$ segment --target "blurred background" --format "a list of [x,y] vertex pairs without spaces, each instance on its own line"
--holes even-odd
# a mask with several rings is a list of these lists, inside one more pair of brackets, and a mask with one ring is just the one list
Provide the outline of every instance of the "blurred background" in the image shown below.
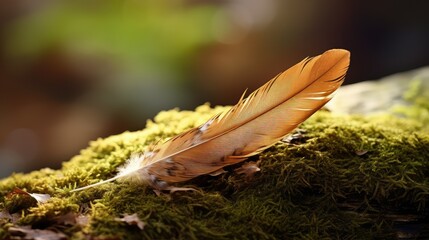
[[25,172],[44,167],[60,168],[62,162],[77,154],[92,140],[129,130],[134,131],[144,128],[146,121],[160,111],[174,108],[191,109],[205,102],[216,104],[235,104],[246,87],[252,91],[274,76],[307,56],[317,55],[330,48],[346,48],[352,52],[352,65],[346,80],[346,84],[379,78],[383,76],[424,66],[429,64],[429,1],[405,1],[281,0],[179,0],[172,1],[137,0],[0,0],[0,177],[8,176],[13,172]]

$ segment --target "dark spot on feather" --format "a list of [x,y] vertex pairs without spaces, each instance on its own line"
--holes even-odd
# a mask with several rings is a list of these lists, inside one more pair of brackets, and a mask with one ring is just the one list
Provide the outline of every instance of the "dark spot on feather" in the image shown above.
[[270,84],[272,85],[274,81],[275,82],[278,78],[283,72],[282,72],[278,74],[274,77],[273,81],[272,79]]
[[344,74],[334,79],[326,81],[327,82],[338,82],[344,79],[346,74]]
[[257,95],[260,90],[260,88],[258,89],[253,93],[256,95]]
[[246,147],[244,146],[245,147],[235,149],[232,155],[237,156],[244,154],[243,153],[243,149]]
[[310,58],[307,58],[303,61],[305,61],[301,70],[300,73],[302,73],[302,72],[305,68],[308,63],[314,58],[312,57],[308,57]]
[[274,83],[281,74],[282,73],[279,74],[272,80],[268,83],[267,88],[265,92],[268,92],[270,90]]

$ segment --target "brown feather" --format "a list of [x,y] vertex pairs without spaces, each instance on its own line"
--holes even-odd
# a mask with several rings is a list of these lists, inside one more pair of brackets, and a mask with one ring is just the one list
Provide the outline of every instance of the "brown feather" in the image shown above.
[[349,64],[350,53],[346,50],[334,49],[315,57],[305,59],[277,76],[252,93],[246,98],[241,100],[228,111],[214,117],[201,126],[185,132],[163,143],[158,144],[149,152],[140,157],[131,160],[115,178],[104,181],[99,184],[119,178],[135,177],[147,182],[156,188],[163,189],[170,183],[185,181],[204,174],[208,174],[217,171],[225,166],[237,163],[268,148],[286,135],[328,102],[332,98],[332,94],[338,89],[344,80]]

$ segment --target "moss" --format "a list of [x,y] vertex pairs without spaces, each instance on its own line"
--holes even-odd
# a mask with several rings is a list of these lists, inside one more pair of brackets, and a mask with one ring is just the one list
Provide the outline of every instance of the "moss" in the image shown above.
[[419,122],[424,129],[424,130],[429,131],[429,89],[423,86],[423,83],[421,79],[414,79],[410,84],[408,90],[404,94],[403,98],[410,103],[408,106],[397,106],[393,108],[393,112],[405,117],[413,119]]
[[[132,153],[143,151],[149,144],[174,135],[202,123],[214,114],[227,108],[221,107],[211,108],[205,104],[192,112],[173,110],[159,113],[142,131],[130,132],[94,141],[77,156],[64,163],[60,170],[44,169],[27,174],[14,174],[0,182],[0,207],[17,212],[22,216],[18,224],[46,227],[55,224],[52,220],[70,211],[89,216],[89,222],[81,226],[64,226],[65,231],[73,240],[93,236],[104,238],[137,239],[294,239],[361,239],[395,237],[395,217],[405,213],[427,218],[429,193],[429,136],[423,124],[413,117],[401,118],[391,115],[362,117],[358,116],[337,115],[324,111],[319,111],[301,126],[301,134],[290,142],[281,142],[248,161],[261,159],[260,171],[250,180],[234,173],[235,166],[226,167],[227,173],[219,176],[202,176],[181,185],[196,187],[196,192],[177,192],[170,195],[157,196],[149,187],[127,183],[114,182],[73,194],[68,190],[114,176],[116,170]],[[47,204],[22,203],[6,196],[15,186],[27,191],[52,194],[53,198]],[[144,231],[116,220],[120,215],[135,213],[146,223]],[[0,221],[0,237],[4,238],[11,223],[4,219]]]

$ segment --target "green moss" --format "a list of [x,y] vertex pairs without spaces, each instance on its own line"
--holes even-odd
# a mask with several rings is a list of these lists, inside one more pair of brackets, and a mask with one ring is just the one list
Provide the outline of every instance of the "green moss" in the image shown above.
[[[192,192],[177,192],[170,195],[157,196],[149,187],[130,183],[114,182],[73,194],[68,190],[114,176],[117,168],[133,153],[143,151],[149,144],[174,135],[202,123],[214,114],[227,108],[223,107],[211,108],[204,104],[193,112],[173,110],[159,113],[142,131],[125,133],[91,142],[89,147],[63,165],[61,170],[44,169],[27,174],[15,174],[0,182],[0,207],[17,211],[23,216],[18,224],[28,224],[38,227],[48,227],[56,216],[61,216],[68,212],[78,212],[89,216],[89,223],[83,226],[67,226],[65,232],[73,239],[81,239],[88,235],[104,238],[115,237],[123,239],[281,239],[289,238],[306,239],[365,239],[375,237],[395,237],[395,220],[391,217],[405,213],[426,216],[429,191],[429,136],[421,122],[411,118],[400,118],[390,115],[365,117],[337,115],[323,111],[318,112],[300,127],[306,132],[290,143],[280,142],[249,161],[261,159],[260,171],[249,180],[233,171],[236,166],[227,167],[228,173],[216,177],[202,176],[182,184],[195,187],[198,191]],[[8,198],[7,195],[15,186],[31,192],[48,193],[54,197],[44,205],[26,204]],[[122,214],[136,213],[145,224],[145,230],[114,220]],[[0,237],[6,236],[10,222],[3,219],[0,223]]]
[[414,79],[410,84],[409,88],[404,94],[404,99],[409,102],[409,106],[397,106],[393,108],[393,112],[397,113],[408,118],[414,119],[419,122],[425,131],[429,131],[429,89],[424,87],[422,80],[418,79]]

